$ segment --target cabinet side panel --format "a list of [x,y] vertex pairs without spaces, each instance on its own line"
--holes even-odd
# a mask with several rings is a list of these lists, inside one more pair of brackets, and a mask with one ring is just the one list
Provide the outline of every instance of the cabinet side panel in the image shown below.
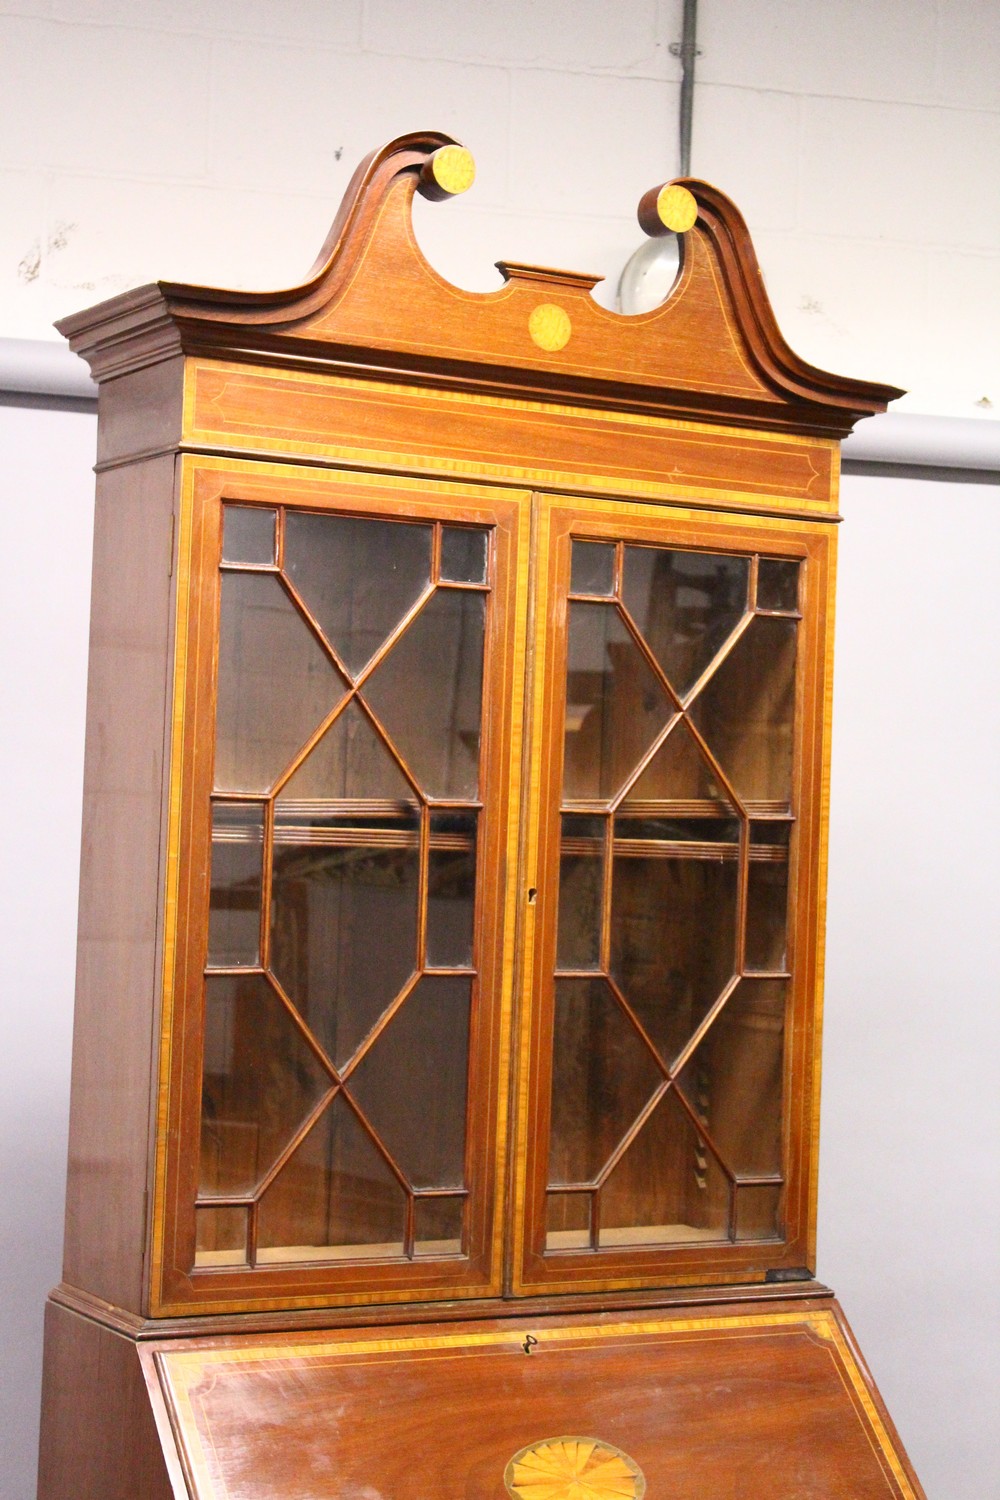
[[166,698],[171,592],[170,566],[174,460],[167,457],[105,473],[99,477],[96,510],[77,970],[64,1271],[66,1281],[120,1307],[141,1311],[151,1078],[151,1043],[158,1004],[157,954]]
[[98,463],[103,466],[129,459],[138,459],[173,446],[180,438],[183,397],[183,359],[179,357],[102,382],[99,391]]
[[129,1340],[50,1302],[46,1310],[45,1355],[39,1469],[38,1500],[173,1500],[174,1492],[168,1477],[136,1346]]

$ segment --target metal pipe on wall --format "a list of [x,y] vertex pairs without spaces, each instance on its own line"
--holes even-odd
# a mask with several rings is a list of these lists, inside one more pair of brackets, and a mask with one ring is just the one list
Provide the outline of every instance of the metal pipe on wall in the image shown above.
[[679,114],[680,166],[680,176],[690,176],[695,74],[695,61],[699,50],[696,44],[697,22],[697,0],[683,0],[682,37],[680,44],[674,44],[669,51],[680,59],[682,68]]

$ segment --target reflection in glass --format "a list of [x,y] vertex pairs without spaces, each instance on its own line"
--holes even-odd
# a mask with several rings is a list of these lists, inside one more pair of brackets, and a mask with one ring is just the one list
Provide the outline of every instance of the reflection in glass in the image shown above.
[[605,799],[612,797],[636,766],[675,711],[673,706],[614,606],[573,601],[569,607],[569,625],[564,772],[564,796],[565,800]]
[[424,975],[371,1047],[350,1077],[349,1087],[371,1125],[412,1186],[419,1188],[464,1188],[464,1159],[471,979],[454,976]]
[[600,947],[603,898],[604,842],[607,819],[600,816],[563,815],[561,833],[557,966],[561,969],[595,969],[600,967]]
[[247,1240],[248,1208],[241,1206],[199,1207],[195,1209],[196,1238],[196,1265],[245,1265],[247,1257]]
[[407,1199],[406,1194],[341,1094],[337,1095],[261,1198],[258,1220],[258,1263],[282,1261],[399,1256],[403,1254]]
[[436,1256],[461,1253],[462,1245],[465,1201],[464,1197],[445,1197],[419,1198],[414,1203],[414,1252],[416,1256]]
[[356,677],[429,585],[432,530],[431,526],[394,521],[288,510],[286,514],[284,564],[287,573],[328,639],[352,675]]
[[591,1213],[592,1195],[588,1193],[571,1193],[549,1192],[546,1196],[546,1250],[588,1249],[590,1245],[591,1235]]
[[780,1173],[782,1164],[781,1120],[782,1114],[786,981],[742,979],[680,1075],[679,1084],[707,1130],[725,1163],[735,1175],[767,1175]]
[[476,812],[449,812],[430,813],[426,931],[426,956],[428,966],[445,968],[471,966],[473,962],[474,914],[476,879],[476,841],[478,816]]
[[604,1184],[601,1193],[599,1248],[610,1248],[625,1245],[666,1244],[725,1239],[729,1230],[729,1183],[708,1147],[670,1089]]
[[443,526],[441,534],[440,574],[442,580],[456,583],[485,584],[487,580],[488,545],[488,533],[485,529]]
[[791,800],[797,620],[756,616],[691,705],[690,716],[741,799],[788,806]]
[[780,857],[786,857],[791,835],[792,820],[788,818],[762,819],[754,818],[750,826],[750,841],[755,854],[764,855],[769,852],[775,857],[779,857],[777,851],[780,849],[786,852]]
[[549,1183],[582,1183],[594,1180],[663,1078],[642,1041],[602,980],[556,980]]
[[757,607],[762,610],[786,612],[798,611],[799,563],[795,561],[761,558],[758,563]]
[[614,594],[614,575],[615,545],[574,540],[572,544],[571,561],[571,578],[570,591],[575,594],[610,596]]
[[259,964],[264,814],[263,804],[251,802],[214,803],[212,819],[212,851],[208,943],[208,965],[222,967]]
[[783,1233],[781,1209],[782,1189],[780,1185],[755,1186],[750,1185],[738,1185],[735,1194],[735,1240],[744,1241],[780,1238]]
[[786,940],[789,873],[787,859],[762,861],[752,858],[749,867],[745,965],[747,969],[768,972],[783,972],[787,966],[787,951]]
[[363,696],[379,718],[425,794],[432,798],[472,800],[478,796],[484,646],[485,596],[478,592],[438,589],[365,684]]
[[735,857],[713,859],[631,856],[623,843],[616,842],[612,891],[611,934],[611,973],[666,1062],[670,1062],[682,1049],[735,972],[738,863]]
[[272,893],[272,968],[284,990],[328,1055],[340,1066],[348,1060],[415,970],[419,873],[419,819],[416,810],[385,817],[347,817],[336,810],[286,814],[279,803],[280,821],[276,821]]
[[265,978],[260,973],[243,976],[210,976],[206,979],[200,1194],[207,1197],[249,1193],[272,1167],[330,1085],[330,1079],[302,1037],[293,1020]]
[[636,813],[625,802],[615,818],[616,852],[625,857],[632,855],[703,857],[737,857],[741,823],[735,818],[686,817],[678,816],[662,817],[650,816],[645,811]]
[[309,812],[316,803],[342,802],[386,805],[386,810],[400,811],[417,806],[417,797],[392,754],[356,701],[350,701],[279,793],[276,805],[276,816],[279,822],[297,811]]
[[275,564],[276,512],[272,509],[227,504],[223,508],[223,530],[222,559],[226,563],[263,566]]
[[701,808],[688,807],[680,810],[686,813],[698,812],[732,816],[734,809],[715,770],[700,749],[684,718],[677,718],[665,739],[623,800],[625,809],[634,803],[659,801],[707,804]]
[[750,561],[748,557],[634,546],[626,547],[621,597],[675,691],[682,696],[687,693],[740,621],[747,607]]
[[345,685],[305,620],[274,574],[224,572],[221,576],[221,595],[215,767],[215,788],[224,791],[266,791],[343,695]]

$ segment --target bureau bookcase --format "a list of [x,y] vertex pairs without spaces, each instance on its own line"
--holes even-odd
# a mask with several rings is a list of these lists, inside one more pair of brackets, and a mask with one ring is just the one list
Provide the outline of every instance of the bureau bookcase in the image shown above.
[[450,286],[426,263],[412,235],[411,197],[456,198],[473,180],[470,154],[443,135],[404,136],[361,164],[310,278],[292,290],[251,295],[157,282],[60,324],[100,382],[98,484],[77,1005],[64,1280],[48,1306],[41,1500],[390,1496],[730,1495],[732,1486],[813,1496],[921,1495],[836,1304],[813,1276],[838,440],[898,392],[810,368],[780,338],[742,218],[722,193],[693,179],[651,190],[639,203],[645,231],[679,237],[679,278],[663,306],[632,318],[599,307],[588,275],[500,262],[504,285],[486,296]]

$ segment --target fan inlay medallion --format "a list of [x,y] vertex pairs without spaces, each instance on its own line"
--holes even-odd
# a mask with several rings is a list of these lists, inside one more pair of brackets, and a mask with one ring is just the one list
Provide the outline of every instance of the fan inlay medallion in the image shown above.
[[505,1484],[509,1494],[519,1500],[637,1500],[646,1493],[645,1479],[635,1462],[620,1450],[593,1438],[585,1437],[564,1437],[534,1444],[521,1450],[510,1460],[504,1475]]

